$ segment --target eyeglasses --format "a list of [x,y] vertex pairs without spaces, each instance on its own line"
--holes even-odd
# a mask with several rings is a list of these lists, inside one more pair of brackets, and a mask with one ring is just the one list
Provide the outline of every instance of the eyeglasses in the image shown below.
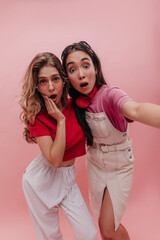
[[36,88],[41,92],[41,91],[45,91],[48,90],[48,89],[50,85],[55,88],[59,87],[57,86],[62,82],[59,80],[63,80],[59,77],[54,77],[54,78],[50,80],[46,80],[44,79],[40,80],[40,81],[37,86]]

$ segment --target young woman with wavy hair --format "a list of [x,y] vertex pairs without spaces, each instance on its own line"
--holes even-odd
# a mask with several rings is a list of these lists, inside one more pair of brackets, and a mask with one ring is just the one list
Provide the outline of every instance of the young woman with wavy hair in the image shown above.
[[54,54],[46,52],[36,55],[29,65],[25,75],[21,95],[20,104],[23,110],[21,114],[21,118],[25,125],[24,136],[27,142],[32,143],[37,143],[41,151],[41,155],[32,161],[27,168],[23,176],[23,188],[26,199],[37,234],[39,240],[61,240],[63,239],[59,224],[58,208],[61,208],[74,230],[74,235],[76,240],[96,240],[96,230],[94,226],[89,212],[78,187],[75,181],[75,165],[74,167],[75,158],[85,154],[85,137],[83,132],[76,119],[71,103],[71,99],[67,99],[67,82],[59,59]]

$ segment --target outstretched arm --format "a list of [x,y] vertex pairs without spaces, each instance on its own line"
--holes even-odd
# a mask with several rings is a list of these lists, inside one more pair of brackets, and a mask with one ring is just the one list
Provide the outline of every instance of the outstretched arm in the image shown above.
[[65,117],[62,113],[56,106],[54,102],[50,99],[46,97],[45,99],[44,97],[46,107],[48,112],[52,117],[56,119],[57,123],[56,135],[54,141],[52,140],[51,136],[42,136],[36,137],[36,140],[39,146],[42,153],[51,165],[56,168],[61,167],[62,162],[65,149],[66,141],[66,134],[65,121]]
[[160,106],[155,104],[149,103],[139,103],[132,101],[128,101],[124,103],[122,107],[122,113],[126,118],[143,123],[157,128],[160,128]]

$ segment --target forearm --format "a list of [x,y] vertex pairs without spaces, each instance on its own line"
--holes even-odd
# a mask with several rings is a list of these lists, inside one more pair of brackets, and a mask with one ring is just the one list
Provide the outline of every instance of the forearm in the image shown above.
[[62,121],[58,121],[57,124],[56,135],[54,141],[53,141],[52,137],[48,135],[42,136],[38,136],[37,135],[36,140],[42,153],[45,157],[48,162],[54,167],[57,168],[57,167],[61,167],[62,162],[66,144],[66,134],[65,121],[65,117]]
[[65,122],[65,118],[64,120],[58,123],[57,124],[56,136],[50,150],[49,159],[48,159],[51,165],[52,165],[56,168],[61,166],[62,163],[65,150],[66,142],[66,133]]
[[160,128],[160,106],[158,105],[153,104],[149,103],[141,103],[138,105],[137,112],[137,118],[136,120],[142,123],[158,128]]
[[160,128],[160,106],[155,104],[149,103],[137,103],[133,101],[127,101],[122,107],[122,112],[125,117],[132,120],[140,122],[144,124],[145,124],[158,128]]

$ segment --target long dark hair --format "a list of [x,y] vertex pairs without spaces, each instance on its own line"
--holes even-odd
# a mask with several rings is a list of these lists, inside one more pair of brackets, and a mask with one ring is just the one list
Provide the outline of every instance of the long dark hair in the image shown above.
[[[82,51],[88,54],[92,60],[94,65],[95,66],[97,70],[96,79],[96,83],[95,83],[98,88],[99,89],[102,85],[106,84],[102,71],[101,66],[100,60],[99,59],[95,52],[94,52],[88,43],[84,41],[80,41],[80,42],[69,45],[64,49],[61,55],[62,63],[64,70],[66,73],[67,74],[66,64],[66,60],[69,54],[75,51]],[[87,145],[92,145],[93,143],[93,138],[91,130],[86,120],[85,115],[85,109],[83,108],[78,107],[76,104],[76,99],[82,94],[76,90],[72,85],[73,84],[69,83],[69,94],[72,98],[72,103],[77,119],[83,130],[87,138]]]

